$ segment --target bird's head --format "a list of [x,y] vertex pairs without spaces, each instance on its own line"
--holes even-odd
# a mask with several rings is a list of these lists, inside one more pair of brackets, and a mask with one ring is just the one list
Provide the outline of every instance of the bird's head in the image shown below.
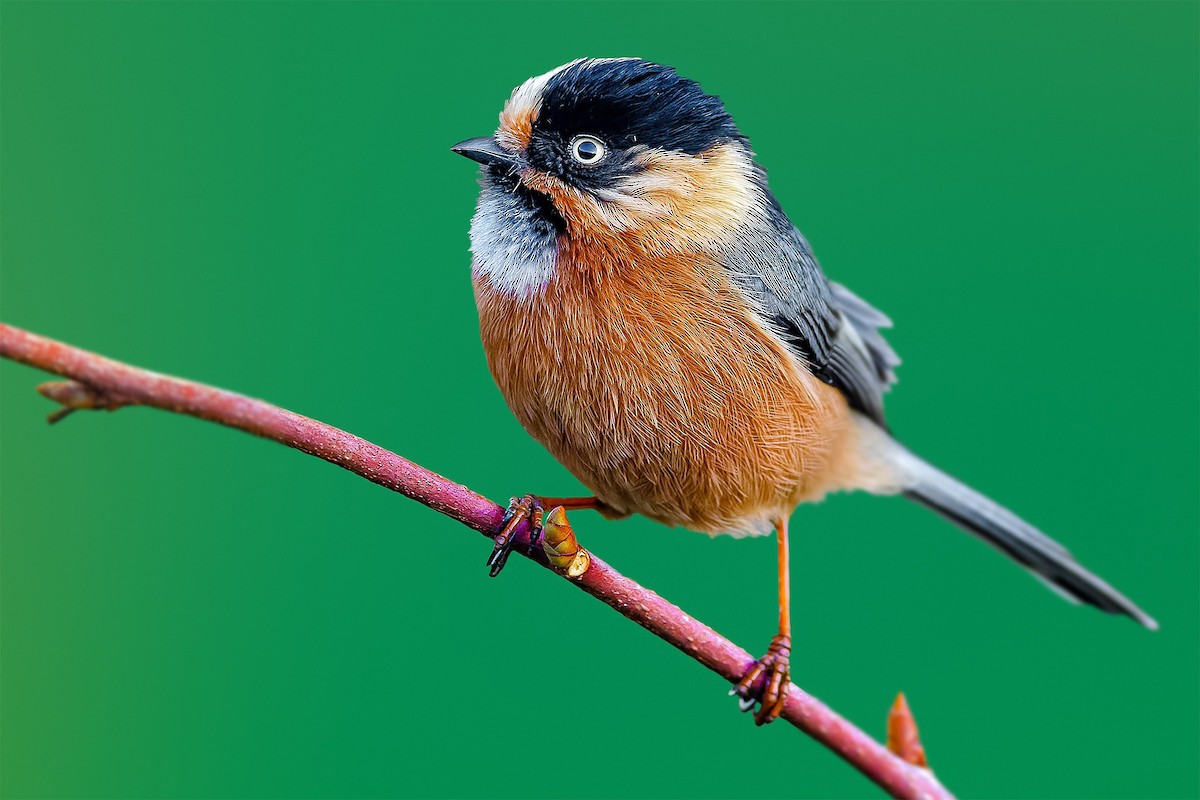
[[753,212],[761,179],[748,146],[720,99],[666,66],[631,58],[577,60],[517,86],[504,108],[496,135],[460,142],[453,151],[484,164],[483,185],[526,195],[562,236],[597,242],[616,237],[628,243],[639,242],[658,251],[695,249],[724,239]]

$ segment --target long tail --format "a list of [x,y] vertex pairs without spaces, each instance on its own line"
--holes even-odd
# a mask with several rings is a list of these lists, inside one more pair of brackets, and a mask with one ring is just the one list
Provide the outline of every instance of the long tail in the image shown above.
[[1109,613],[1127,615],[1149,629],[1157,631],[1158,623],[1117,590],[1079,564],[1066,549],[1009,511],[924,461],[890,439],[887,458],[893,468],[898,467],[903,471],[902,491],[908,497],[932,509],[964,529],[992,545],[1028,569],[1052,589],[1074,602],[1086,603]]

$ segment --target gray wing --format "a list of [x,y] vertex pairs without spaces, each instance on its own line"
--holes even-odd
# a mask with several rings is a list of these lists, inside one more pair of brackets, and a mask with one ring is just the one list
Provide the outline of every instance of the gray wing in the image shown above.
[[820,379],[840,389],[852,406],[885,428],[882,396],[895,381],[894,369],[900,361],[878,330],[891,326],[890,319],[844,287],[826,280],[806,240],[775,204],[772,230],[762,230],[758,235],[740,236],[722,259],[736,286],[748,297],[765,322]]
[[900,363],[900,359],[880,332],[884,328],[890,328],[892,324],[889,318],[840,284],[829,282],[834,308],[844,321],[831,357],[830,366],[836,378],[832,383],[847,393],[852,406],[866,414],[886,429],[883,407],[883,394],[897,381],[894,370]]

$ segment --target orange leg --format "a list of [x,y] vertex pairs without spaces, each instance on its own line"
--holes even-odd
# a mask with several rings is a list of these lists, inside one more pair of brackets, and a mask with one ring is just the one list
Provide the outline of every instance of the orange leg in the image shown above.
[[[790,683],[790,653],[791,643],[789,567],[787,517],[776,522],[778,554],[779,632],[773,639],[766,654],[749,669],[732,693],[738,696],[741,710],[748,711],[758,702],[759,708],[755,715],[756,724],[761,725],[774,721],[782,711]],[[762,683],[756,688],[761,678]]]
[[539,497],[544,507],[552,509],[557,506],[561,506],[566,510],[592,510],[599,509],[601,505],[600,501],[595,497],[577,497],[565,498]]
[[494,548],[486,563],[490,568],[490,576],[495,577],[502,571],[513,548],[512,535],[522,520],[529,519],[530,523],[529,548],[533,548],[541,536],[545,509],[560,506],[566,510],[599,509],[602,504],[594,497],[558,498],[542,497],[533,495],[512,498],[494,540]]

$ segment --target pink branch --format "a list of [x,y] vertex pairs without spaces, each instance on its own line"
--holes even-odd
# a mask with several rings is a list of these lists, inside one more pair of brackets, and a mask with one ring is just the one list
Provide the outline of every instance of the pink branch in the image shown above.
[[[208,386],[146,371],[0,323],[0,352],[2,356],[72,379],[77,383],[44,385],[42,392],[70,409],[114,409],[124,405],[145,405],[212,421],[269,439],[319,457],[432,508],[490,537],[495,534],[505,510],[483,497],[374,444],[339,429],[258,400]],[[737,683],[754,660],[750,654],[651,591],[633,582],[593,555],[589,569],[580,577],[568,580],[696,660],[731,683]],[[830,749],[896,798],[952,798],[929,771],[906,763],[812,696],[792,684],[782,717]],[[529,537],[524,525],[518,532],[516,552],[523,552]],[[549,567],[539,547],[531,559]]]

